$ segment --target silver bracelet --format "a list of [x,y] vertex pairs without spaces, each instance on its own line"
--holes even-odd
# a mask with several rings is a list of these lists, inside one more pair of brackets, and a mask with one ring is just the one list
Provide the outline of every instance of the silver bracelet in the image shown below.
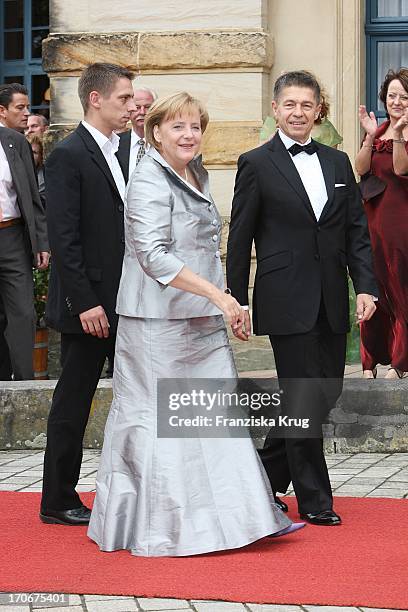
[[393,139],[393,143],[399,143],[404,144],[407,142],[403,139],[405,138],[400,138],[402,139]]

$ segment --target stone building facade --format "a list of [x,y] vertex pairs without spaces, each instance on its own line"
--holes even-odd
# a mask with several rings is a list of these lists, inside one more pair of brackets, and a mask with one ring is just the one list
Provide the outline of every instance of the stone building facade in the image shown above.
[[274,80],[283,70],[303,68],[311,70],[317,74],[329,94],[332,106],[331,120],[344,138],[343,147],[352,157],[356,152],[360,136],[357,118],[357,106],[364,97],[364,76],[362,66],[364,59],[364,0],[308,0],[289,3],[284,0],[207,0],[203,2],[187,2],[181,0],[123,0],[119,4],[107,0],[50,0],[50,34],[43,44],[43,65],[51,80],[51,112],[52,134],[57,138],[81,119],[81,109],[77,95],[77,80],[85,65],[94,61],[110,61],[127,66],[137,74],[136,83],[152,87],[161,95],[186,90],[199,97],[207,104],[211,121],[204,140],[204,160],[209,171],[213,194],[222,215],[227,219],[229,215],[237,158],[240,153],[257,145],[262,122],[270,110],[271,93]]

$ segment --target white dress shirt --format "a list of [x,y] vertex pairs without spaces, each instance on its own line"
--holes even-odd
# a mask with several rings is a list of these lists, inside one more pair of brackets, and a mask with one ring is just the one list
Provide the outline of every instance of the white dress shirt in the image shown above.
[[18,204],[16,191],[13,182],[8,160],[3,147],[0,142],[0,221],[7,221],[21,217],[21,213]]
[[108,164],[121,198],[124,199],[126,186],[122,171],[118,160],[115,154],[119,147],[120,140],[118,135],[113,132],[109,138],[97,129],[84,120],[83,119],[82,124],[89,132],[100,148]]
[[[328,199],[326,187],[323,174],[317,152],[310,155],[305,152],[298,153],[297,155],[293,156],[289,153],[298,172],[311,204],[317,221],[318,220]],[[311,137],[305,143],[299,143],[289,137],[279,129],[278,133],[286,149],[289,149],[292,145],[296,143],[303,146],[311,142]]]
[[144,140],[145,151],[147,152],[149,150],[150,146],[144,138],[139,137],[132,128],[131,135],[130,149],[129,160],[128,175],[129,180],[136,166],[137,155],[140,147],[139,141]]

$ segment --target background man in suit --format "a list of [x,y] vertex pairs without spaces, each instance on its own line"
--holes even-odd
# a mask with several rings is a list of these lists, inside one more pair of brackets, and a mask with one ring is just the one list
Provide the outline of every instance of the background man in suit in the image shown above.
[[[0,127],[6,127],[17,131],[23,133],[27,125],[27,119],[29,115],[29,103],[28,92],[25,86],[18,83],[0,85]],[[4,335],[7,325],[7,321],[5,309],[0,296],[0,380],[10,380],[13,372],[12,361],[7,342]],[[26,351],[28,345],[25,343],[24,354],[24,366],[18,368],[15,374],[16,379],[33,378],[32,368],[32,364],[28,369],[29,355]],[[40,231],[45,228],[45,222],[44,212],[40,213],[35,206],[35,215],[39,214],[43,216],[42,228]],[[20,214],[16,209],[14,218],[21,218]],[[9,343],[14,341],[11,337],[11,328],[9,328]],[[16,357],[14,354],[13,359],[14,364],[16,365]],[[28,302],[32,304],[32,298]],[[49,247],[45,246],[44,250]],[[37,254],[34,255],[36,260]],[[23,328],[19,329],[23,332]]]
[[115,307],[124,251],[123,204],[125,182],[115,153],[119,144],[119,138],[112,130],[124,128],[134,110],[132,80],[133,76],[127,69],[111,64],[96,63],[86,67],[79,80],[78,91],[85,118],[74,132],[55,147],[46,162],[46,183],[47,217],[53,261],[49,292],[47,317],[50,325],[61,332],[61,352],[62,372],[54,393],[48,424],[42,499],[40,517],[43,522],[74,525],[89,523],[90,511],[82,503],[75,489],[79,476],[82,457],[82,442],[92,400],[106,356],[113,350],[117,323]]
[[16,130],[23,133],[27,127],[28,118],[30,114],[29,109],[29,104],[28,91],[25,86],[19,83],[0,85],[0,121],[3,126]]
[[25,130],[25,135],[28,136],[32,134],[37,134],[41,137],[47,131],[48,127],[48,122],[47,118],[42,115],[38,114],[29,114],[27,121],[27,126]]
[[0,380],[10,380],[13,374],[15,380],[33,379],[33,350],[36,318],[33,297],[33,265],[41,269],[47,268],[49,257],[45,213],[39,196],[30,147],[23,135],[11,129],[0,127],[0,281],[1,311],[0,334]]
[[157,98],[157,94],[153,90],[143,87],[134,90],[134,101],[136,110],[131,115],[132,130],[127,131],[120,134],[120,142],[117,156],[125,178],[126,183],[127,183],[134,169],[150,146],[146,142],[144,132],[144,119],[150,107]]
[[[337,379],[337,389],[326,408],[331,409],[341,390],[345,361],[346,335],[349,325],[347,266],[357,295],[357,317],[360,322],[369,319],[375,310],[373,295],[377,293],[371,262],[371,252],[366,220],[350,163],[346,154],[311,140],[310,134],[320,110],[320,86],[310,72],[288,72],[276,80],[272,105],[280,129],[270,142],[241,156],[238,165],[228,244],[227,265],[228,286],[241,305],[248,305],[248,285],[252,243],[255,239],[257,267],[253,299],[254,330],[257,335],[269,335],[274,353],[278,377],[282,379]],[[331,488],[321,438],[274,438],[272,430],[260,454],[274,490],[284,493],[292,480],[302,518],[319,525],[338,525],[342,520],[333,510]],[[244,326],[234,333],[242,339],[248,339],[250,331],[250,315],[247,311]],[[285,503],[278,499],[282,509],[288,509]]]

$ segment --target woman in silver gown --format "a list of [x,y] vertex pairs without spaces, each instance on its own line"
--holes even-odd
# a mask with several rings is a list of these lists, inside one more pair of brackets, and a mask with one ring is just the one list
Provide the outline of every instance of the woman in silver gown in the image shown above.
[[201,103],[185,92],[156,101],[145,119],[145,137],[152,146],[136,168],[129,182],[125,210],[126,249],[117,303],[119,316],[113,382],[113,401],[107,422],[95,498],[88,533],[103,551],[126,549],[136,556],[183,556],[241,547],[266,536],[290,533],[304,524],[293,524],[276,505],[269,482],[250,438],[161,438],[157,436],[157,380],[165,378],[235,378],[237,374],[223,317],[236,328],[243,325],[243,311],[233,297],[225,293],[220,254],[221,221],[208,189],[208,176],[197,154],[209,117]]

